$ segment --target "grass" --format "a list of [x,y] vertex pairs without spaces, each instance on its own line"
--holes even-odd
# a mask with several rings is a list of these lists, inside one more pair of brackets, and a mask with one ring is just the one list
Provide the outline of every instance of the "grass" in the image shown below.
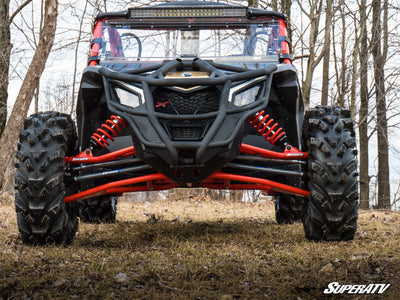
[[[179,201],[137,202],[119,200],[117,222],[113,224],[80,224],[79,232],[72,245],[61,247],[31,247],[22,245],[17,228],[13,202],[6,196],[0,196],[0,299],[64,299],[68,298],[89,299],[132,299],[136,298],[157,299],[324,299],[323,291],[331,281],[336,281],[345,284],[391,283],[390,288],[383,294],[386,299],[397,299],[400,292],[400,217],[399,213],[380,211],[360,212],[359,227],[354,241],[346,242],[317,243],[305,241],[302,224],[280,226],[275,222],[273,203],[246,203],[207,201],[197,198]],[[343,295],[347,299],[354,299],[358,296]],[[376,295],[368,298],[380,298]],[[357,297],[363,300],[366,296]]]

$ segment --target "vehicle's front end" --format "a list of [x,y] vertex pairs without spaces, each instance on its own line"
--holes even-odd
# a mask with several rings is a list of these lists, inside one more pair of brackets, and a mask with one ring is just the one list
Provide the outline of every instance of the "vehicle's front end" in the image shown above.
[[[323,134],[346,134],[345,150],[339,142],[329,144],[329,151],[344,151],[345,162],[340,164],[354,166],[353,144],[347,138],[352,132],[345,113],[329,109],[324,113],[309,114],[306,121],[308,127],[303,127],[304,108],[296,71],[291,62],[285,15],[272,11],[208,2],[182,1],[118,12],[101,14],[96,19],[89,63],[83,74],[77,106],[78,151],[69,151],[65,158],[65,202],[67,206],[80,200],[79,216],[85,221],[115,221],[116,196],[129,192],[159,190],[181,187],[202,187],[216,189],[264,190],[267,194],[277,196],[276,207],[277,218],[280,223],[299,221],[303,216],[305,199],[323,194],[320,189],[313,192],[313,179],[321,175],[325,183],[334,182],[326,193],[330,195],[343,179],[340,172],[332,171],[332,177],[321,171],[319,156],[308,150],[317,145],[317,151],[325,151],[324,143],[334,139],[330,136],[320,138],[314,127],[321,128]],[[351,179],[345,180],[346,196],[354,190],[355,171],[349,167],[345,170]],[[356,200],[352,195],[347,206],[341,205],[340,220],[349,221],[341,215],[352,214]],[[60,121],[56,130],[70,130],[69,122]],[[17,204],[23,216],[28,211],[25,200]],[[325,194],[315,199],[325,210]],[[343,222],[329,216],[335,230]],[[312,217],[304,224],[312,229],[316,226]],[[38,123],[48,126],[43,116],[37,116]],[[330,114],[337,114],[340,118],[327,122]],[[327,234],[323,232],[316,237],[324,238]],[[306,229],[310,238],[315,234]],[[341,233],[337,239],[348,237]],[[53,147],[64,147],[62,142]],[[337,159],[328,164],[337,165]],[[309,159],[309,153],[315,156]]]
[[[266,136],[271,142],[257,140],[257,146],[283,152],[286,146],[300,147],[303,107],[295,70],[290,63],[284,15],[277,13],[239,7],[210,5],[196,8],[172,8],[165,6],[130,10],[119,18],[100,15],[96,24],[95,55],[90,58],[92,66],[87,68],[84,74],[80,101],[78,105],[78,129],[82,141],[90,141],[86,133],[96,131],[95,127],[89,130],[94,121],[89,118],[93,109],[100,111],[99,107],[93,108],[91,101],[84,96],[92,97],[93,85],[85,85],[86,77],[90,81],[97,77],[99,95],[105,95],[105,103],[110,112],[123,118],[129,126],[135,151],[137,157],[181,186],[199,185],[209,176],[239,156],[243,140],[259,134],[251,131],[247,120],[263,110],[276,120],[271,124],[283,123],[272,130]],[[124,42],[130,45],[129,51],[135,55],[126,57]],[[107,145],[99,139],[93,146],[100,148]],[[83,142],[81,151],[91,146]],[[283,132],[286,127],[291,127],[289,135]],[[268,133],[271,123],[262,133]]]

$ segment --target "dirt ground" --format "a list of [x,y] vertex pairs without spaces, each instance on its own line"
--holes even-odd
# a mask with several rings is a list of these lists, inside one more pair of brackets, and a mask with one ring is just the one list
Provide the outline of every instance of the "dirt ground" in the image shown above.
[[274,217],[274,206],[272,202],[246,203],[223,201],[210,201],[194,197],[178,201],[133,201],[129,199],[119,199],[117,223],[113,224],[80,224],[79,231],[71,246],[60,246],[32,247],[22,245],[17,228],[13,202],[10,196],[2,195],[0,199],[0,299],[178,299],[322,299],[331,297],[322,293],[329,283],[363,285],[383,283],[392,285],[381,295],[343,295],[338,297],[346,299],[367,299],[374,298],[397,299],[400,294],[400,214],[394,212],[376,211],[361,211],[355,241],[345,242],[316,243],[305,240],[302,224],[278,225]]

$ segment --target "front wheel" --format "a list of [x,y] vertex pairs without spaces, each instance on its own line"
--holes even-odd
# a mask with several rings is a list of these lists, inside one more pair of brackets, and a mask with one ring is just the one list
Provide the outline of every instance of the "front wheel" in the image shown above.
[[76,154],[77,138],[74,124],[70,116],[56,112],[36,113],[25,119],[24,128],[20,133],[20,139],[16,156],[19,162],[16,163],[15,186],[16,190],[15,203],[18,226],[24,244],[54,244],[70,243],[75,235],[78,225],[76,204],[65,204],[64,199],[65,194],[69,192],[73,185],[65,184],[68,179],[65,169],[64,159],[66,155],[71,156]]
[[358,190],[356,150],[356,142],[352,119],[349,111],[338,107],[324,106],[319,106],[308,111],[305,116],[303,131],[304,143],[309,154],[307,179],[310,194],[305,206],[303,224],[306,238],[310,240],[318,240],[337,241],[353,239],[357,228],[358,208]]

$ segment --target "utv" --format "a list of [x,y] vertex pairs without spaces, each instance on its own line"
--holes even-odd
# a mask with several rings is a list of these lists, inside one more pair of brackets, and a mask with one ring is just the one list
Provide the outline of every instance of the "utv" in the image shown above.
[[18,146],[15,181],[16,193],[15,201],[19,231],[25,244],[70,243],[78,228],[78,217],[84,222],[114,222],[116,217],[117,196],[130,192],[197,187],[234,190],[262,190],[275,197],[277,223],[303,222],[306,239],[314,240],[350,240],[355,236],[358,212],[358,190],[355,134],[350,112],[339,107],[319,106],[304,113],[301,91],[295,69],[291,62],[285,15],[277,12],[211,2],[181,1],[98,15],[95,22],[89,62],[83,73],[76,110],[77,128],[69,115],[56,112],[37,113],[26,118]]

